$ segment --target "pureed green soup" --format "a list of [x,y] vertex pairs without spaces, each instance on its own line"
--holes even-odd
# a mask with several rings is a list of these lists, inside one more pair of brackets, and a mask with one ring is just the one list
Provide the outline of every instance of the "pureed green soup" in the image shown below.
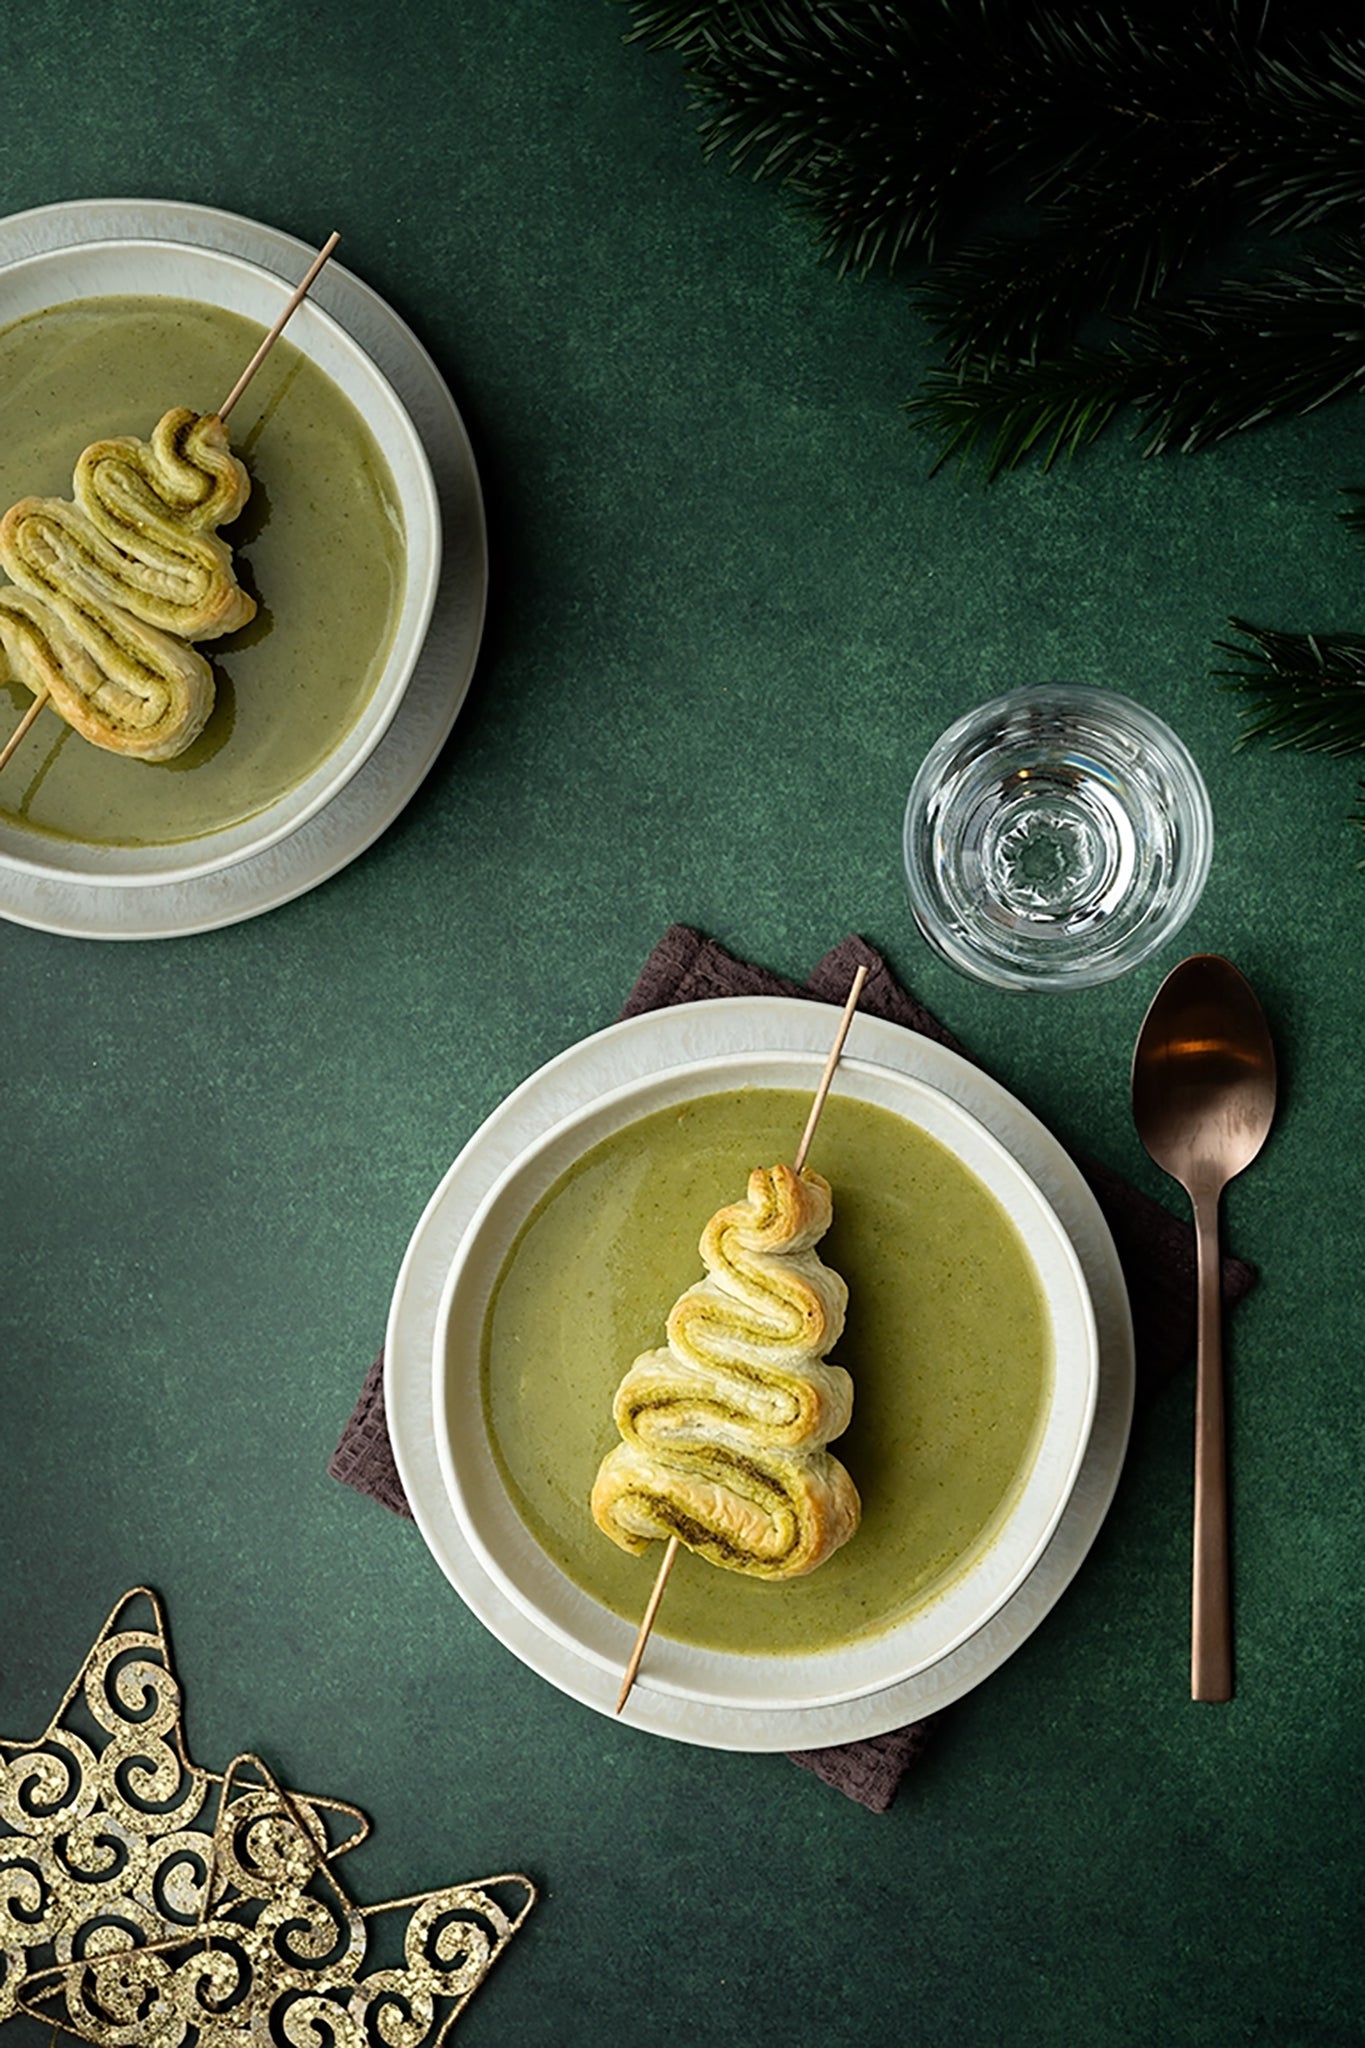
[[[754,1582],[679,1552],[658,1626],[661,1633],[718,1651],[807,1654],[884,1631],[952,1583],[989,1543],[1028,1475],[1041,1431],[1054,1367],[1051,1325],[1037,1272],[1017,1230],[994,1196],[945,1146],[892,1112],[833,1093],[825,1104],[810,1162],[833,1183],[835,1220],[819,1251],[849,1284],[847,1328],[832,1357],[850,1371],[856,1388],[853,1425],[832,1447],[858,1484],[864,1515],[857,1534],[809,1577],[778,1583]],[[661,1551],[631,1559],[595,1527],[587,1504],[599,1460],[618,1439],[610,1411],[617,1383],[639,1352],[661,1345],[671,1303],[703,1274],[696,1244],[711,1213],[743,1196],[752,1167],[792,1157],[810,1104],[800,1091],[743,1089],[654,1113],[594,1147],[540,1201],[507,1257],[486,1320],[482,1354],[483,1406],[498,1468],[517,1510],[543,1548],[577,1585],[628,1620],[639,1620]]]
[[[176,843],[230,826],[259,812],[305,779],[352,728],[379,680],[401,605],[406,549],[398,494],[382,453],[356,407],[287,336],[275,345],[230,418],[234,449],[252,476],[252,494],[241,517],[219,535],[232,547],[238,578],[259,604],[256,619],[236,634],[197,644],[215,671],[215,706],[202,735],[169,763],[141,763],[95,747],[46,710],[0,780],[0,818],[33,828],[38,857],[43,835],[121,846]],[[91,441],[124,433],[144,438],[173,405],[209,412],[224,401],[265,331],[257,323],[220,309],[174,298],[128,296],[78,301],[48,309],[0,331],[0,512],[28,494],[69,498],[76,459]],[[0,687],[13,706],[1,729],[11,731],[32,698],[17,682]]]

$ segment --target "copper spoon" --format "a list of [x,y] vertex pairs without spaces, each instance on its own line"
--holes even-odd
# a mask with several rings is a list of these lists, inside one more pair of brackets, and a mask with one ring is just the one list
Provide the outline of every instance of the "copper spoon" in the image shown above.
[[1175,966],[1156,994],[1140,1031],[1133,1060],[1132,1107],[1139,1136],[1152,1159],[1186,1189],[1193,1206],[1197,1245],[1198,1323],[1195,1440],[1191,1697],[1203,1701],[1227,1701],[1233,1691],[1218,1212],[1222,1188],[1256,1158],[1270,1129],[1276,1098],[1276,1059],[1262,1010],[1248,982],[1230,962],[1217,955],[1197,955]]

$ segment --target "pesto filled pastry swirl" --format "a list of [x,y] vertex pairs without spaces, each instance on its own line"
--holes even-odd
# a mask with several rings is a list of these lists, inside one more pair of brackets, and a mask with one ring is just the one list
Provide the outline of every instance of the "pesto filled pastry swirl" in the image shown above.
[[0,563],[13,588],[0,587],[0,681],[8,673],[36,694],[45,692],[64,719],[96,746],[149,761],[165,760],[183,751],[203,728],[215,699],[212,671],[192,643],[234,631],[255,616],[255,602],[237,583],[230,549],[215,530],[239,516],[251,489],[247,471],[231,451],[222,419],[177,408],[163,416],[146,443],[129,436],[95,442],[76,462],[72,501],[32,497],[15,504],[0,522]]
[[623,1441],[601,1463],[591,1498],[597,1524],[624,1549],[639,1553],[655,1538],[672,1536],[718,1565],[771,1580],[810,1572],[855,1531],[861,1509],[848,1471],[824,1448],[851,1420],[853,1393],[848,1373],[824,1361],[843,1331],[846,1285],[814,1250],[832,1220],[832,1190],[821,1176],[780,1165],[752,1172],[745,1201],[720,1209],[706,1225],[699,1247],[708,1277],[680,1296],[667,1318],[667,1346],[639,1356],[618,1386],[612,1412]]

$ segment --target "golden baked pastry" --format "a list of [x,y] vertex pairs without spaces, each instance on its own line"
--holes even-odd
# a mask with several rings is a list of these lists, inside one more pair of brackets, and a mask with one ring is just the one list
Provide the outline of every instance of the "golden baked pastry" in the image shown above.
[[254,617],[256,606],[236,581],[231,550],[215,531],[240,515],[250,493],[250,477],[231,451],[222,419],[177,408],[162,416],[148,442],[129,437],[97,441],[84,451],[75,467],[72,501],[26,497],[0,519],[0,564],[14,588],[0,587],[0,681],[10,674],[35,693],[46,692],[62,717],[94,745],[147,761],[165,760],[183,751],[201,731],[214,702],[213,671],[192,644],[234,631]]
[[824,1362],[842,1332],[848,1290],[840,1276],[822,1262],[814,1248],[832,1221],[832,1190],[820,1175],[780,1165],[752,1172],[745,1201],[718,1210],[704,1229],[699,1248],[708,1277],[682,1294],[667,1318],[667,1346],[637,1358],[618,1388],[612,1411],[623,1441],[602,1461],[590,1500],[595,1521],[620,1547],[638,1554],[654,1539],[672,1537],[722,1567],[775,1581],[812,1571],[857,1529],[861,1507],[853,1480],[825,1445],[847,1427],[852,1411],[853,1385],[845,1369]]

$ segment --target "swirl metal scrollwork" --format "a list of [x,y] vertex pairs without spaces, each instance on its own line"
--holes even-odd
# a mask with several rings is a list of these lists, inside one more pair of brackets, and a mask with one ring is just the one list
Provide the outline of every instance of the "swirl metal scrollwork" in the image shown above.
[[[23,1979],[45,1963],[61,1965],[122,1939],[160,1940],[176,1925],[192,1925],[202,1910],[213,1838],[190,1827],[205,1806],[209,1777],[190,1766],[178,1741],[180,1698],[160,1630],[115,1629],[114,1615],[43,1736],[33,1745],[0,1744],[0,1943],[8,1965],[0,1984],[0,2018],[17,1999]],[[86,1734],[69,1725],[78,1713],[86,1719]]]
[[[243,1755],[218,1776],[190,1763],[180,1728],[180,1697],[155,1596],[137,1588],[119,1603],[43,1737],[29,1746],[0,1741],[0,2022],[18,2010],[106,2048],[238,2048],[245,2041],[274,2041],[286,2048],[437,2048],[534,1903],[535,1887],[518,1873],[371,1907],[355,1906],[337,1880],[334,1862],[369,1831],[361,1813],[342,1802],[299,1797],[280,1788],[258,1757]],[[151,1603],[152,1629],[115,1626],[137,1598]],[[334,1847],[324,1812],[352,1828]],[[371,1952],[381,1944],[404,1960],[388,1967]],[[401,1913],[401,1951],[392,1943]]]

